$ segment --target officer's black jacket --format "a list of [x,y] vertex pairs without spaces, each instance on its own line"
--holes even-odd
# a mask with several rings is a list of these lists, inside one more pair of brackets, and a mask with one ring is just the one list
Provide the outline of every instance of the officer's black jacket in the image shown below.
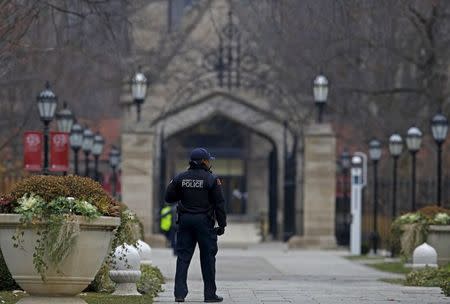
[[190,166],[188,170],[176,176],[169,184],[167,188],[165,198],[166,202],[173,204],[179,202],[179,212],[184,213],[209,213],[214,212],[217,222],[220,227],[226,227],[225,201],[220,180],[204,165],[191,161]]

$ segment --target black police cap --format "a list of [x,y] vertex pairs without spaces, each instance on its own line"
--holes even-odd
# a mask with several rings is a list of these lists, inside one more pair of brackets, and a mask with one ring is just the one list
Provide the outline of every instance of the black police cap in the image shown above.
[[215,159],[206,149],[202,148],[196,148],[192,150],[190,156],[190,160],[196,161],[205,159],[208,160],[213,160]]

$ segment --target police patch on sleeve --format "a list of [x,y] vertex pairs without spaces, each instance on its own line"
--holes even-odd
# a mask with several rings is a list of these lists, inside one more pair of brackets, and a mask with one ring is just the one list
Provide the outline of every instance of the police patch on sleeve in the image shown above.
[[222,184],[220,179],[219,178],[215,179],[217,180],[217,185],[221,186]]

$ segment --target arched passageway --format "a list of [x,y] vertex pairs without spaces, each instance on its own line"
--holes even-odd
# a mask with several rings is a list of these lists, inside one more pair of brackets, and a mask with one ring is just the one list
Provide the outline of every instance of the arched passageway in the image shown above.
[[264,135],[258,134],[245,126],[222,115],[215,115],[186,129],[180,131],[164,139],[163,148],[160,159],[161,171],[161,196],[168,180],[177,173],[186,169],[189,153],[193,147],[206,147],[217,158],[213,163],[213,172],[221,178],[226,202],[227,213],[231,222],[256,222],[262,220],[268,224],[266,233],[276,237],[277,231],[278,184],[277,177],[277,148],[272,139]]

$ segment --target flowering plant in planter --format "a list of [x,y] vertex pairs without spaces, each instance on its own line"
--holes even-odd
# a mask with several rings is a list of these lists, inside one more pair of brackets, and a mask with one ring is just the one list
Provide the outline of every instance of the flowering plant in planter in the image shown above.
[[[20,221],[23,228],[32,227],[36,228],[39,237],[36,241],[33,263],[35,268],[44,280],[45,273],[50,264],[56,267],[63,261],[70,251],[80,231],[79,215],[90,221],[104,215],[118,216],[119,204],[104,191],[99,184],[88,178],[73,176],[62,177],[54,176],[35,176],[24,180],[15,185],[9,194],[0,197],[0,203],[2,207],[1,213],[13,213],[21,215]],[[23,249],[23,240],[24,230],[19,227],[13,237],[14,247]]]
[[441,212],[443,213],[437,213],[433,219],[432,224],[435,225],[450,225],[450,215],[447,213]]
[[[26,195],[28,196],[32,194],[39,197],[47,203],[54,202],[55,199],[62,198],[73,197],[74,199],[86,201],[95,206],[100,214],[104,216],[113,216],[118,217],[120,214],[120,204],[106,192],[105,192],[100,184],[89,178],[77,176],[32,176],[21,181],[15,184],[9,193],[0,196],[0,213],[18,213],[14,210],[19,206],[19,200]],[[63,200],[59,207],[61,207],[60,211],[64,213],[70,212],[71,209],[63,208],[64,202]]]
[[[73,246],[80,231],[79,221],[77,215],[82,216],[88,220],[92,220],[97,218],[101,215],[96,207],[87,201],[76,199],[72,197],[58,197],[51,201],[47,202],[39,196],[34,194],[26,194],[17,201],[18,206],[14,209],[15,213],[20,214],[21,218],[20,220],[24,227],[37,226],[39,239],[36,242],[35,251],[33,255],[33,263],[36,269],[45,280],[45,272],[50,264],[58,267],[61,262],[65,259]],[[23,240],[24,230],[19,228],[13,237],[14,247],[23,249]]]
[[404,257],[409,257],[415,248],[427,240],[429,229],[431,225],[450,225],[450,210],[436,206],[429,206],[418,210],[417,212],[412,212],[404,214],[396,218],[394,222],[392,223],[391,232],[394,245],[401,244],[401,252]]
[[[121,208],[120,204],[104,191],[100,184],[88,178],[76,176],[34,176],[16,183],[8,194],[0,195],[0,241],[7,265],[16,281],[27,291],[31,294],[39,295],[56,293],[60,295],[73,295],[82,290],[90,282],[108,253],[114,231],[120,223],[119,219]],[[64,284],[59,284],[61,277],[66,277]],[[62,286],[59,290],[55,288],[58,284]]]

